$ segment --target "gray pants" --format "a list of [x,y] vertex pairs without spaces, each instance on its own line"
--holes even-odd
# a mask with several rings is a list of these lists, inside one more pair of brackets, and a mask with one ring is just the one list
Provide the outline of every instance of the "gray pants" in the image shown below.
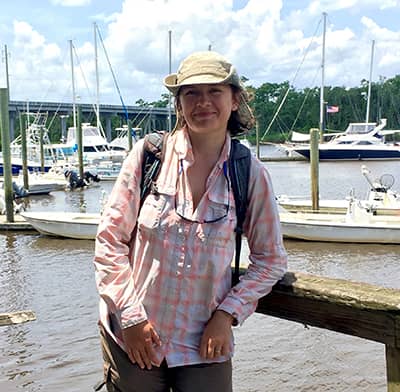
[[[153,366],[151,370],[141,369],[138,365],[131,362],[126,354],[107,333],[104,328],[100,324],[100,331],[102,348],[104,363],[104,381],[101,385],[106,385],[108,392],[218,392],[232,392],[232,366],[230,360],[222,363],[208,363],[195,365],[174,367],[169,368],[164,360],[160,367]],[[97,390],[102,389],[100,385]]]

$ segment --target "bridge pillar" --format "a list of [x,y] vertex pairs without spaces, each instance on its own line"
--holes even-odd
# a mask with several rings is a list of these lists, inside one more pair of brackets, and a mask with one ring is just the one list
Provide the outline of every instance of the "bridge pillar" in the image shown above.
[[105,116],[106,124],[106,138],[108,142],[110,142],[112,138],[112,128],[111,119],[111,115],[107,115]]
[[66,115],[60,115],[61,125],[61,139],[62,141],[66,141],[67,133],[67,128],[66,119],[70,116]]
[[15,138],[15,112],[9,111],[9,129],[10,139],[12,142]]

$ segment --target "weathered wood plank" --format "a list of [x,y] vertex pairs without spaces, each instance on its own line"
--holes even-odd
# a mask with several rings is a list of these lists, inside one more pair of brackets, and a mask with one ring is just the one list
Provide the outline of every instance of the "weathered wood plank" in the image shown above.
[[7,313],[0,313],[0,326],[5,326],[15,324],[24,323],[30,321],[36,320],[36,317],[34,312],[29,310],[27,311],[19,311]]
[[399,324],[396,320],[400,315],[400,290],[384,288],[368,284],[321,277],[299,273],[289,272],[273,289],[272,293],[259,301],[257,312],[313,326],[327,329],[383,343],[395,347],[399,347],[399,339],[400,333]]
[[400,392],[400,290],[384,288],[369,284],[315,276],[301,273],[288,272],[282,280],[275,285],[271,293],[259,301],[257,312],[297,322],[379,342],[384,343],[386,348],[387,388],[388,392]]
[[386,358],[387,376],[387,380],[388,392],[400,392],[400,349],[391,347],[386,344]]

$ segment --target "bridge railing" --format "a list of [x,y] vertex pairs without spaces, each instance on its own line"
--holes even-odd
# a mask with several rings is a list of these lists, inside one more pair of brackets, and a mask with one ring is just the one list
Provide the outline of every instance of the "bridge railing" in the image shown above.
[[308,325],[363,338],[385,344],[386,352],[387,386],[387,392],[400,392],[400,290],[385,288],[369,284],[329,278],[294,272],[288,272],[285,276],[273,289],[271,293],[260,300],[258,305],[257,312]]

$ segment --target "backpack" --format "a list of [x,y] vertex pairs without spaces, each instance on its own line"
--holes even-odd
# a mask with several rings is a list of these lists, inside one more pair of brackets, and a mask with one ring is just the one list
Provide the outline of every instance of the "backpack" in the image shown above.
[[[235,230],[236,235],[235,240],[236,245],[235,250],[235,264],[232,276],[232,286],[236,285],[239,281],[240,269],[240,256],[243,228],[243,224],[246,216],[247,204],[248,185],[250,173],[251,159],[251,154],[250,150],[236,139],[231,139],[231,151],[228,160],[228,169],[235,202],[237,218],[237,224]],[[150,193],[156,191],[155,183],[161,167],[166,143],[164,143],[169,134],[164,131],[158,131],[146,135],[144,139],[144,153],[142,169],[142,174],[140,190],[140,208],[146,196]]]

